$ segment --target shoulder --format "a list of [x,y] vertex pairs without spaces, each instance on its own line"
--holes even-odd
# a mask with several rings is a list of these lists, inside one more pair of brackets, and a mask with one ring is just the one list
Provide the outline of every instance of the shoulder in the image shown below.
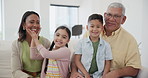
[[19,46],[20,46],[20,42],[18,40],[14,40],[12,43],[12,47]]
[[40,36],[44,42],[50,42],[48,39],[42,36]]
[[85,43],[90,41],[89,37],[81,39],[78,41],[81,43]]
[[70,50],[70,49],[65,46],[60,48],[59,47],[59,51],[70,53],[71,53]]
[[121,37],[126,39],[126,41],[136,41],[136,40],[133,35],[124,29],[122,27],[121,32],[121,33],[123,37]]
[[100,44],[109,45],[109,43],[103,39],[101,37],[100,39]]
[[71,50],[67,47],[65,46],[60,48],[59,49],[59,50],[68,51],[69,51]]
[[21,48],[21,42],[17,40],[14,40],[12,43],[11,47],[13,51],[20,50]]
[[42,40],[42,45],[47,48],[49,48],[51,43],[48,39],[42,36],[40,36]]

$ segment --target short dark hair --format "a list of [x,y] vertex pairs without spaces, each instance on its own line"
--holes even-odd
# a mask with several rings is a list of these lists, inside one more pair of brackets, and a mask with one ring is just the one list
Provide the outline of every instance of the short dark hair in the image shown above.
[[23,42],[26,38],[26,30],[23,30],[23,25],[26,21],[27,17],[33,14],[37,15],[39,18],[40,18],[38,13],[37,13],[33,11],[27,11],[27,13],[26,11],[22,17],[19,29],[18,33],[19,35],[18,41]]
[[89,16],[88,21],[89,22],[92,20],[99,20],[103,25],[103,16],[100,14],[93,14]]

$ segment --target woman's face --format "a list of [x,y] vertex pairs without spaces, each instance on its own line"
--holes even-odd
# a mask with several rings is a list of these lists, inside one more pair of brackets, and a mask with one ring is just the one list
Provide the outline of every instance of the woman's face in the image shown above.
[[30,30],[35,32],[38,33],[39,33],[41,28],[40,27],[40,20],[38,16],[34,14],[32,14],[26,18],[26,21],[23,26],[23,29],[30,29]]

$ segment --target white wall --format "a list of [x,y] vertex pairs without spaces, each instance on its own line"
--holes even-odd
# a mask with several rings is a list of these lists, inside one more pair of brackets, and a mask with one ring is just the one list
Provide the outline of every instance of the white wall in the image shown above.
[[147,21],[148,15],[147,17],[148,11],[148,1],[146,0],[4,0],[4,10],[5,16],[4,14],[5,21],[4,19],[5,31],[5,36],[6,40],[12,40],[16,39],[18,35],[17,33],[21,18],[24,12],[28,10],[33,10],[39,13],[41,18],[41,24],[42,28],[41,35],[45,36],[47,39],[49,36],[49,27],[50,23],[49,18],[49,8],[50,4],[55,4],[72,5],[79,6],[80,4],[79,15],[79,24],[83,24],[84,28],[87,23],[88,16],[93,13],[99,13],[103,14],[106,10],[108,5],[112,2],[117,1],[115,2],[120,2],[124,4],[126,8],[126,12],[127,20],[123,26],[126,29],[135,37],[138,43],[142,42],[142,44],[140,46],[141,55],[142,61],[142,65],[146,67],[148,67],[148,62],[146,62],[146,61],[148,54],[148,47],[147,49],[148,43],[147,44],[148,36],[145,35],[148,33],[147,28],[148,30]]
[[42,0],[44,1],[40,0],[3,0],[4,2],[4,19],[5,17],[4,21],[5,31],[4,29],[5,33],[5,40],[13,40],[18,38],[18,30],[20,23],[23,13],[24,13],[29,10],[32,10],[38,12],[40,16],[41,20],[41,27],[42,25],[41,35],[46,36],[44,37],[49,38],[49,22],[50,24],[49,19],[49,8],[50,4],[56,4],[71,5],[79,6],[79,3],[82,1],[76,0],[59,0],[61,1],[57,0]]
[[148,61],[147,63],[148,55],[148,35],[147,37],[148,29],[148,23],[147,25],[148,21],[147,17],[148,19],[148,17],[147,13],[148,15],[148,0],[143,0],[143,5],[142,9],[143,7],[142,16],[143,14],[142,19],[142,25],[139,27],[142,28],[141,37],[142,35],[142,43],[141,52],[142,64],[143,66],[148,67]]

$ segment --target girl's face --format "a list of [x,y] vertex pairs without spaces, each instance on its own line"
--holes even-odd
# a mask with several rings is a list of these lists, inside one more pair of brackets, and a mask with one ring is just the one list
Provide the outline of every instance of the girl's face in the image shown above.
[[89,25],[87,26],[87,30],[88,30],[91,38],[99,38],[100,33],[103,31],[103,27],[102,23],[98,20],[91,20],[90,22],[89,20]]
[[54,37],[55,48],[57,49],[64,46],[69,42],[69,38],[68,34],[65,29],[60,29],[56,31]]
[[26,18],[26,21],[23,26],[24,29],[30,29],[32,31],[36,31],[34,32],[39,33],[40,29],[40,20],[38,16],[34,14],[32,14]]

